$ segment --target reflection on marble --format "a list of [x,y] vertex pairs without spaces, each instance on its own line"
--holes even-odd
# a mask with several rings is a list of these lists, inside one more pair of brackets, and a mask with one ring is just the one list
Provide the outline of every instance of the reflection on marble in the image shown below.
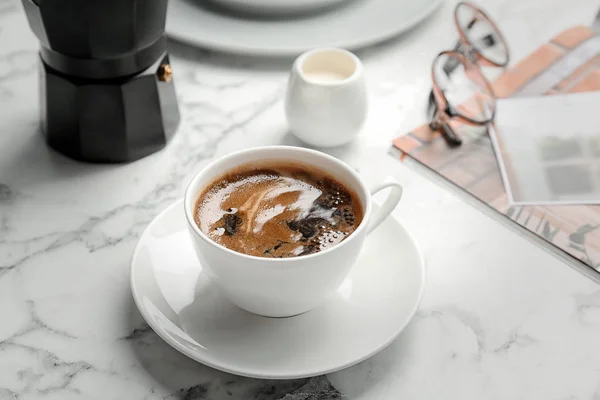
[[[399,339],[379,354],[351,368],[324,377],[277,382],[240,378],[205,367],[176,352],[147,327],[131,300],[128,279],[129,260],[136,239],[152,217],[181,196],[191,176],[213,158],[245,147],[272,144],[301,144],[286,131],[282,101],[290,60],[227,56],[170,43],[183,124],[172,142],[165,150],[130,165],[91,165],[78,163],[47,149],[39,132],[36,39],[29,30],[19,0],[0,0],[0,399],[104,399],[198,399],[323,400],[344,397],[348,399],[600,399],[600,291],[597,285],[439,186],[385,154],[393,137],[422,121],[429,83],[429,64],[438,50],[451,47],[456,37],[450,16],[454,0],[450,0],[421,26],[402,37],[359,52],[364,62],[373,104],[364,134],[352,144],[328,151],[356,167],[369,183],[393,175],[405,185],[405,195],[396,212],[421,246],[428,265],[428,284],[420,312]],[[580,23],[589,24],[596,12],[597,1],[565,2],[561,0],[488,0],[482,4],[504,29],[515,60],[543,43],[558,30]]]

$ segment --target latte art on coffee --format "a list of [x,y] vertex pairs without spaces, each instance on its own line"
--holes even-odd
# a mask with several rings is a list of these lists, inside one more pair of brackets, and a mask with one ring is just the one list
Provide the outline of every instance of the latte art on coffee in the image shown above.
[[196,208],[196,222],[200,229],[214,241],[232,250],[255,256],[282,258],[308,255],[324,250],[341,242],[357,228],[362,220],[363,212],[357,196],[327,174],[311,167],[278,163],[268,166],[240,168],[213,183],[199,197]]

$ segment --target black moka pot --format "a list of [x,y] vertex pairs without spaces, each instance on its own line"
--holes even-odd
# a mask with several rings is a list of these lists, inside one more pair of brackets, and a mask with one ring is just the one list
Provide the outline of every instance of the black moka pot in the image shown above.
[[174,134],[179,122],[179,114],[166,46],[165,27],[167,0],[22,0],[30,26],[41,43],[40,60],[41,110],[42,128],[48,144],[58,151],[78,160],[94,162],[123,162],[135,160],[161,149]]

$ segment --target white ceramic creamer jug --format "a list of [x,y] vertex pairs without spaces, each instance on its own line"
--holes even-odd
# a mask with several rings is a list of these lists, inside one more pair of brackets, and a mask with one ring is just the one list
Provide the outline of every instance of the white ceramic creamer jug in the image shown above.
[[285,102],[286,116],[291,132],[300,139],[310,145],[322,147],[329,147],[342,145],[353,140],[363,127],[367,112],[368,105],[363,67],[359,58],[352,53],[343,49],[333,48],[318,48],[300,55],[295,61],[291,71]]

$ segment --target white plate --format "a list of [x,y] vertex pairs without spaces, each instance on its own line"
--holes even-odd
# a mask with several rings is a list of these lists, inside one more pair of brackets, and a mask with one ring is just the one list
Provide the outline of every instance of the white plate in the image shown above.
[[312,48],[324,46],[333,46],[346,48],[351,50],[367,46],[390,38],[413,27],[433,12],[442,0],[354,0],[335,8],[313,15],[291,18],[254,18],[250,16],[242,16],[216,9],[206,0],[170,0],[168,9],[166,31],[171,37],[189,44],[233,53],[271,55],[297,55]]
[[270,0],[202,0],[211,2],[234,11],[249,13],[254,15],[287,16],[291,16],[294,14],[300,14],[319,11],[327,8],[342,2],[350,1],[352,0],[296,0],[292,1]]
[[389,218],[367,239],[360,257],[336,295],[325,304],[304,314],[288,318],[269,318],[257,316],[241,310],[226,300],[204,274],[194,253],[180,200],[155,218],[141,236],[133,254],[131,269],[131,287],[134,299],[142,315],[157,334],[173,347],[191,358],[214,368],[239,375],[258,378],[283,379],[313,376],[332,372],[355,364],[381,351],[397,337],[414,315],[422,297],[425,276],[423,260],[412,238],[397,220]]

